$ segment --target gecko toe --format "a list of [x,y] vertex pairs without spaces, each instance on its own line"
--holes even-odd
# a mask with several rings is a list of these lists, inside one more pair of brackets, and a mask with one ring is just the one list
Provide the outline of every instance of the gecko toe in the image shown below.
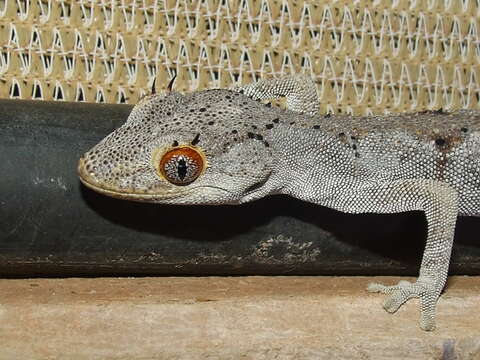
[[390,313],[394,313],[406,302],[410,299],[417,296],[416,294],[405,290],[400,287],[398,287],[395,289],[388,293],[390,294],[384,302],[383,307],[386,311]]
[[394,313],[405,303],[412,298],[419,298],[421,305],[421,313],[420,326],[423,330],[430,331],[435,329],[435,309],[438,298],[438,293],[430,283],[425,281],[419,281],[412,283],[405,281],[400,281],[397,285],[387,286],[381,284],[373,283],[368,286],[367,290],[371,292],[376,292],[386,294],[388,295],[383,305],[385,310],[390,313]]
[[370,283],[367,288],[368,293],[369,292],[376,293],[385,293],[386,286],[378,283]]
[[398,285],[392,286],[388,286],[378,283],[370,283],[367,288],[368,293],[369,292],[376,293],[390,294],[394,291],[399,289],[400,282]]

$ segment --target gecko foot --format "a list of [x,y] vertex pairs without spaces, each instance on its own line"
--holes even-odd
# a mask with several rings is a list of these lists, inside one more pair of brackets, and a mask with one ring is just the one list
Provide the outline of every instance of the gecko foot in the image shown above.
[[387,312],[392,313],[396,312],[405,302],[412,298],[419,298],[421,303],[421,315],[420,326],[423,330],[430,331],[435,329],[435,308],[439,295],[431,281],[425,281],[419,280],[413,283],[406,281],[400,281],[397,285],[391,286],[387,286],[376,283],[370,283],[367,289],[370,292],[377,292],[389,295],[383,305],[384,308]]

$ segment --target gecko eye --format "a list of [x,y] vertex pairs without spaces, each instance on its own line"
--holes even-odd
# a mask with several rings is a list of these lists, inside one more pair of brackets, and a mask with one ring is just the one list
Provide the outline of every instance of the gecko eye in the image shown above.
[[189,146],[184,146],[175,148],[168,151],[163,155],[160,161],[159,169],[164,178],[171,183],[178,185],[186,185],[191,183],[198,178],[204,168],[204,158],[200,152]]

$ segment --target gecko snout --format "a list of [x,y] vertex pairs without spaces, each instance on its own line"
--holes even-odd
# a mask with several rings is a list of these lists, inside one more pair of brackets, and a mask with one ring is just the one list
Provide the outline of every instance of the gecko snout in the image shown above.
[[90,172],[90,167],[87,168],[85,159],[85,155],[83,155],[79,160],[77,168],[77,172],[82,183],[88,187],[92,188],[93,186],[90,185],[95,185],[97,182],[94,176]]
[[96,156],[89,151],[81,156],[78,163],[77,170],[79,177],[82,183],[91,188],[95,189],[99,187],[103,188],[107,186],[106,182],[101,180],[105,177],[101,175],[105,172],[107,166],[96,160]]

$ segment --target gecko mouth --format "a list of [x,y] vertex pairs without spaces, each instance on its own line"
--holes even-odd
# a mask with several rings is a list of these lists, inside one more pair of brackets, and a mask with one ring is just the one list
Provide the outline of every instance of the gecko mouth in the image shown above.
[[81,183],[90,189],[107,196],[125,200],[128,200],[142,202],[157,202],[166,200],[167,201],[188,196],[196,191],[200,188],[208,188],[226,194],[230,197],[233,195],[229,190],[214,186],[200,186],[181,190],[177,187],[170,193],[164,190],[155,189],[151,190],[123,189],[115,188],[107,184],[102,183],[98,181],[87,172],[84,166],[84,161],[81,157],[78,167],[78,173]]
[[159,193],[157,188],[156,192],[145,190],[145,191],[134,189],[123,189],[111,186],[110,184],[106,184],[99,181],[86,171],[84,164],[84,159],[80,158],[78,166],[78,173],[80,181],[87,187],[99,193],[112,197],[129,200],[138,201],[144,201],[165,200],[172,199],[184,196],[191,191],[191,189],[182,191],[175,191],[175,193]]
[[112,197],[126,200],[141,201],[146,201],[165,200],[177,198],[181,197],[189,193],[191,191],[184,191],[173,194],[146,193],[136,192],[129,190],[123,190],[121,191],[107,188],[96,185],[90,182],[81,176],[79,178],[82,183],[87,187],[99,193]]

